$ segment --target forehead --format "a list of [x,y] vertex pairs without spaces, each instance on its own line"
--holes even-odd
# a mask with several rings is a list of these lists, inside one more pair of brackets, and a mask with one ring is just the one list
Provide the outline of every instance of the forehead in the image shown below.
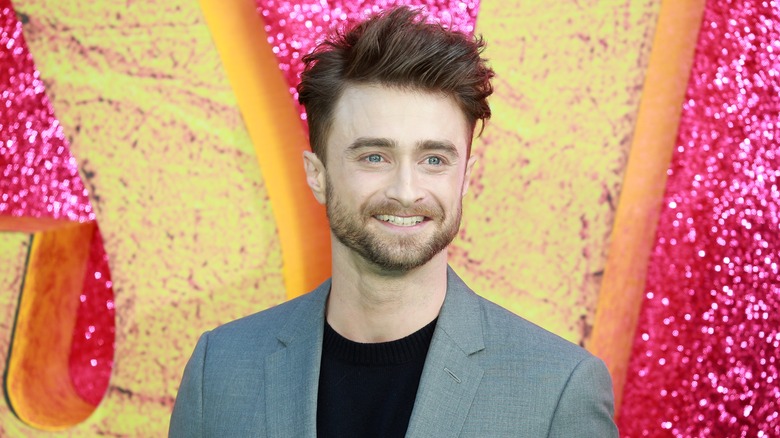
[[335,107],[330,134],[328,138],[328,154],[346,149],[355,139],[368,137],[389,139],[401,147],[410,147],[425,141],[446,141],[455,145],[461,155],[465,156],[471,133],[464,113],[452,98],[436,93],[377,85],[350,85],[344,90]]

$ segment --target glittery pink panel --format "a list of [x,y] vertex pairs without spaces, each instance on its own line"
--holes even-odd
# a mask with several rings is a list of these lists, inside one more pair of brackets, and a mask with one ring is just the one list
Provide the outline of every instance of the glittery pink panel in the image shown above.
[[115,331],[115,316],[113,290],[107,256],[104,251],[102,237],[97,227],[91,243],[90,257],[84,282],[84,291],[80,297],[81,304],[74,330],[74,346],[71,350],[69,364],[71,378],[77,391],[86,401],[96,405],[100,402],[108,386],[113,363]]
[[[95,215],[89,201],[87,192],[78,173],[77,162],[71,154],[68,143],[46,96],[44,87],[22,35],[22,26],[8,0],[0,0],[0,23],[2,27],[0,38],[0,91],[2,95],[0,114],[0,217],[61,219],[82,222],[95,221]],[[91,245],[89,263],[78,312],[71,353],[69,370],[77,392],[87,401],[97,405],[106,390],[111,371],[114,348],[114,322],[113,295],[106,255],[100,234],[96,229]]]
[[296,106],[303,120],[306,118],[304,110],[297,102],[298,94],[295,88],[300,80],[300,75],[303,69],[302,57],[310,52],[327,34],[332,27],[348,22],[360,20],[371,14],[394,6],[405,5],[416,7],[424,7],[426,13],[451,29],[466,33],[473,33],[479,6],[479,0],[425,0],[375,0],[371,1],[283,0],[257,0],[258,10],[264,21],[269,43],[279,62],[280,67],[287,81]]
[[0,19],[2,23],[2,33],[0,37],[0,91],[3,104],[0,108],[0,209],[0,216],[35,218],[60,219],[83,222],[96,219],[89,201],[88,194],[79,176],[76,161],[70,153],[67,141],[45,94],[44,86],[35,67],[30,53],[22,37],[22,25],[18,20],[8,0],[1,0],[0,5]]
[[624,437],[655,436],[698,437],[780,437],[780,278],[778,266],[780,262],[780,148],[780,1],[746,2],[712,0],[707,3],[677,141],[678,146],[673,157],[654,251],[648,266],[647,288],[632,354],[620,418],[621,431]]

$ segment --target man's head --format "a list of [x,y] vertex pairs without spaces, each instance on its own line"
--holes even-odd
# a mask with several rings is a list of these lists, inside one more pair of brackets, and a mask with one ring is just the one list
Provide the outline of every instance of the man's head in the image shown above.
[[385,271],[407,271],[423,265],[444,251],[459,230],[463,198],[468,187],[474,159],[469,154],[476,121],[489,118],[490,112],[486,99],[492,90],[489,80],[493,74],[480,56],[482,42],[425,22],[417,11],[401,8],[373,18],[324,43],[305,59],[307,64],[299,90],[301,100],[308,112],[313,153],[305,152],[307,180],[319,202],[325,204],[335,242],[334,250],[354,255]]
[[481,39],[450,31],[438,24],[428,23],[420,11],[401,7],[377,15],[324,41],[310,54],[304,57],[305,68],[298,89],[300,102],[306,109],[312,151],[326,164],[328,135],[332,126],[334,109],[343,92],[349,85],[370,84],[442,94],[451,97],[458,104],[473,132],[478,121],[485,122],[491,114],[486,98],[492,93],[491,79],[494,74],[480,55],[485,45]]

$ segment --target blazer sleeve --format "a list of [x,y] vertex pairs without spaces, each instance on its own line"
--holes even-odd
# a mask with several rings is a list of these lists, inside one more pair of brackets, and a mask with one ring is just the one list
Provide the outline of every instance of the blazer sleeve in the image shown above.
[[573,371],[561,395],[556,408],[548,437],[552,438],[565,437],[618,437],[618,430],[614,422],[614,404],[611,378],[605,365],[601,360],[593,356],[589,356],[578,364]]
[[200,338],[185,368],[171,417],[168,434],[169,438],[188,437],[203,437],[203,372],[208,341],[208,332],[205,332]]

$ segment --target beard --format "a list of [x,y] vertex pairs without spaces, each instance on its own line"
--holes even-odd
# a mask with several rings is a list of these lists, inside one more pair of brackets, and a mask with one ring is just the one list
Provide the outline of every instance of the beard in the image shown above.
[[[423,265],[448,246],[457,234],[461,223],[462,208],[460,203],[453,215],[446,215],[443,208],[438,204],[417,206],[405,208],[393,201],[375,202],[367,202],[361,205],[358,212],[351,212],[344,206],[333,192],[331,181],[326,177],[326,211],[332,233],[344,245],[357,253],[370,263],[386,271],[399,272],[408,271]],[[426,219],[440,224],[433,234],[428,236],[400,236],[387,233],[369,231],[368,226],[375,216],[381,214],[403,216],[424,216]]]

